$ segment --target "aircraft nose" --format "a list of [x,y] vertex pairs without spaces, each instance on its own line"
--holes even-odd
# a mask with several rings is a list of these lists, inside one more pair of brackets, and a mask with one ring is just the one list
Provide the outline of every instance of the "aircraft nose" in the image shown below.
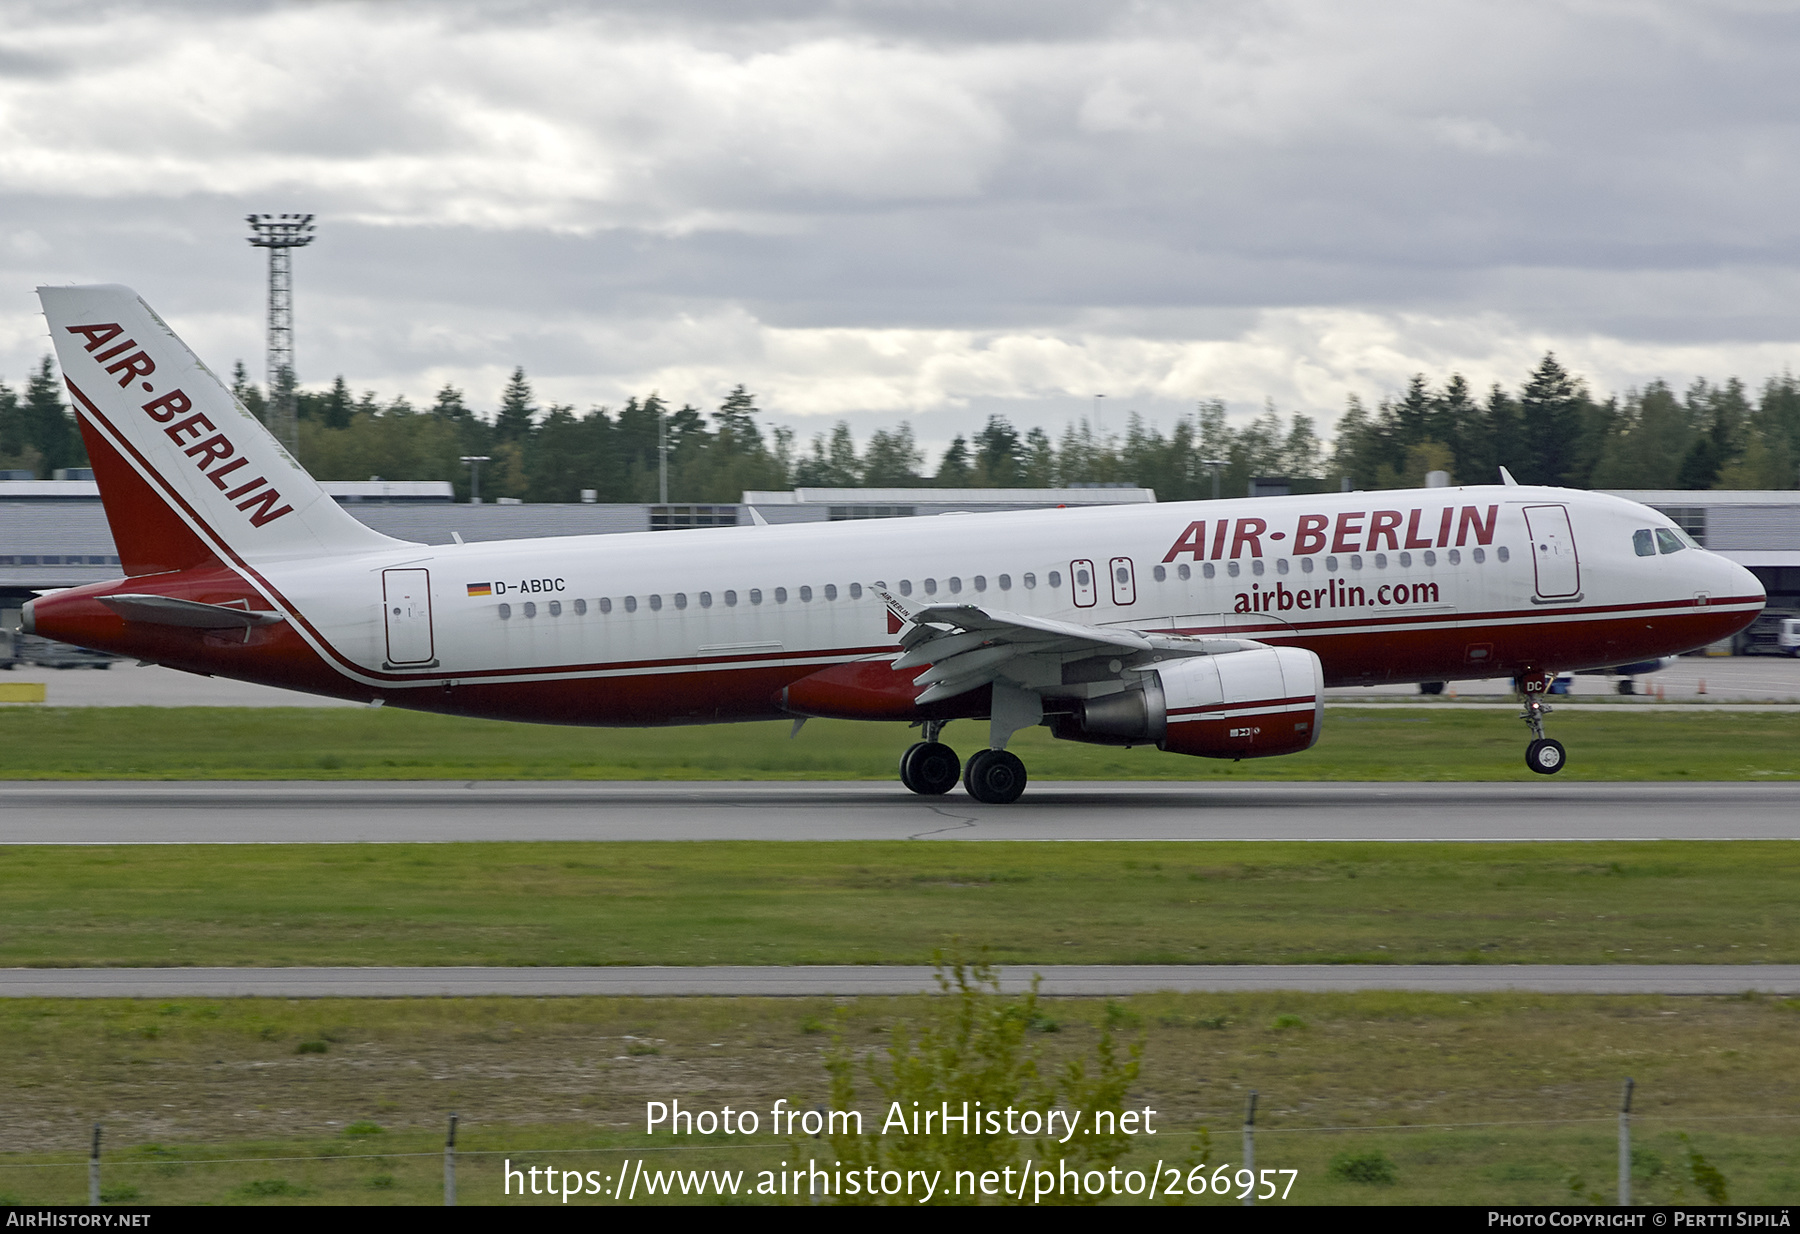
[[1724,576],[1721,582],[1721,595],[1753,597],[1766,601],[1766,591],[1760,579],[1748,568],[1722,557],[1716,558]]

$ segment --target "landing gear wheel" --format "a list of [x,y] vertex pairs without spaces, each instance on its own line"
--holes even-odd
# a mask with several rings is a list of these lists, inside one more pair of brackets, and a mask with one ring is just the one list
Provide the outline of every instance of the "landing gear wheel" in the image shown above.
[[1006,804],[1014,801],[1022,794],[1027,782],[1027,774],[1023,762],[1010,752],[989,749],[972,755],[964,772],[963,782],[970,795],[979,801],[990,804]]
[[1526,754],[1526,764],[1533,772],[1544,775],[1550,775],[1559,772],[1566,764],[1566,752],[1561,743],[1553,739],[1541,738],[1529,743]]
[[923,795],[941,795],[956,786],[962,768],[958,755],[948,746],[939,742],[918,742],[905,751],[900,760],[900,777],[903,785],[913,792]]

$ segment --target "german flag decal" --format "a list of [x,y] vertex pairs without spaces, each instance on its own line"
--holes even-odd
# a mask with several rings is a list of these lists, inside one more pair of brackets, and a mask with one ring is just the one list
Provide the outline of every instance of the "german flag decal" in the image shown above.
[[493,594],[491,583],[467,583],[467,597],[485,597]]

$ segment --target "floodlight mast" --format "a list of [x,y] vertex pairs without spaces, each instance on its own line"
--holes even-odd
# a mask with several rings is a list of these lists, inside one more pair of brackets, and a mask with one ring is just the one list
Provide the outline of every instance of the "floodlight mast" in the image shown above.
[[266,376],[268,428],[291,453],[298,453],[294,360],[291,250],[313,242],[313,214],[261,214],[246,216],[253,235],[246,238],[252,246],[267,248],[269,257]]

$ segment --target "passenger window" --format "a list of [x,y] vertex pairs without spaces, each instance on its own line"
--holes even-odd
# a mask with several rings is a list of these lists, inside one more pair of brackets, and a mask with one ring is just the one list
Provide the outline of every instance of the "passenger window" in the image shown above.
[[536,615],[536,606],[535,602],[525,602],[523,606],[523,613],[526,618],[534,618]]
[[1300,559],[1301,570],[1305,573],[1311,573],[1315,571],[1314,559],[1309,556]]
[[1204,578],[1210,580],[1216,576],[1216,568],[1214,563],[1208,562],[1203,565],[1202,568]]
[[810,603],[813,597],[813,591],[810,586],[804,585],[798,589],[799,599],[804,603]]
[[1654,535],[1651,529],[1640,529],[1633,532],[1633,544],[1636,555],[1642,557],[1651,557],[1656,555],[1656,549],[1654,541]]
[[860,599],[862,595],[862,586],[858,583],[852,583],[849,587],[849,593],[851,600]]
[[1656,538],[1662,554],[1667,554],[1679,551],[1685,547],[1681,539],[1675,531],[1665,528],[1657,528],[1656,533]]
[[602,597],[597,601],[601,614],[610,614],[613,606],[610,598]]
[[673,598],[674,607],[678,610],[685,610],[688,604],[688,599],[685,593],[674,593]]
[[1481,547],[1477,547],[1472,550],[1472,556],[1475,563],[1480,564],[1484,563],[1486,558],[1485,550]]
[[560,601],[552,600],[548,604],[549,615],[553,617],[562,615],[562,606]]
[[1162,582],[1166,581],[1167,573],[1165,566],[1159,564],[1153,567],[1153,579],[1157,582]]
[[1499,546],[1496,550],[1496,555],[1499,561],[1503,563],[1509,561],[1510,553],[1508,547],[1504,546]]
[[972,580],[973,587],[976,592],[985,592],[987,585],[987,580],[985,576],[977,575]]
[[723,594],[724,603],[728,607],[735,607],[738,601],[738,596],[735,590],[726,590]]
[[777,604],[785,604],[788,599],[788,593],[786,588],[782,587],[778,587],[774,589],[774,599]]
[[586,600],[577,598],[573,603],[575,612],[577,616],[585,616],[588,610],[588,606]]
[[663,606],[662,597],[658,594],[653,594],[648,597],[648,604],[651,611],[661,611]]
[[1053,570],[1048,572],[1047,579],[1049,587],[1058,588],[1061,586],[1061,577],[1058,571]]
[[1290,565],[1288,559],[1283,558],[1276,561],[1276,571],[1278,575],[1287,575],[1290,571]]
[[902,596],[910,596],[913,588],[910,580],[902,579],[899,584],[899,591]]
[[747,594],[751,605],[760,605],[762,601],[762,590],[755,588],[750,588]]
[[1374,564],[1376,569],[1385,569],[1388,563],[1386,553],[1376,553],[1374,556]]
[[823,596],[826,601],[835,601],[838,597],[838,588],[833,584],[828,584],[823,587]]
[[701,608],[708,609],[712,606],[713,600],[712,594],[707,591],[698,592],[698,600]]
[[1436,564],[1436,555],[1434,551],[1427,550],[1423,555],[1423,560],[1426,567],[1434,567]]
[[1457,549],[1451,549],[1448,553],[1448,563],[1453,566],[1460,565],[1461,561],[1461,552]]
[[1177,574],[1179,579],[1183,581],[1187,581],[1191,579],[1191,567],[1185,563],[1178,566]]
[[1003,591],[1010,590],[1012,585],[1011,575],[1004,573],[998,576],[998,582],[999,588]]
[[947,580],[948,589],[953,594],[959,594],[962,589],[962,582],[960,578],[954,576]]
[[1403,568],[1410,568],[1412,565],[1412,558],[1410,552],[1401,552],[1398,559],[1399,565]]
[[1028,572],[1022,576],[1024,586],[1028,589],[1034,589],[1038,583],[1035,574]]
[[1236,561],[1232,561],[1227,564],[1227,572],[1230,577],[1239,577],[1241,570],[1240,564]]
[[1262,560],[1258,559],[1252,561],[1251,566],[1253,575],[1260,577],[1265,574],[1265,565]]
[[933,578],[926,578],[923,582],[923,589],[926,595],[934,595],[937,590],[937,581]]
[[1337,572],[1339,568],[1339,559],[1335,556],[1328,556],[1326,559],[1326,570],[1333,573]]
[[498,615],[501,620],[510,620],[512,613],[510,604],[502,602],[498,606]]

